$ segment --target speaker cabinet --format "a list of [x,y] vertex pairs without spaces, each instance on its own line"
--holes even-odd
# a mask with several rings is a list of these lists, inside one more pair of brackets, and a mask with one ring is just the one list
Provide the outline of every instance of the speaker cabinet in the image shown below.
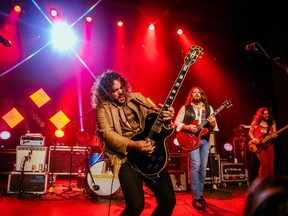
[[18,145],[16,148],[16,171],[22,171],[22,169],[29,172],[34,171],[40,172],[45,171],[45,168],[47,160],[47,147],[43,146],[28,146]]
[[175,153],[170,153],[169,155],[169,159],[167,167],[167,170],[172,172],[175,171],[183,171],[187,173],[188,168],[189,164],[188,165],[189,158],[187,154]]
[[48,168],[49,172],[58,175],[69,175],[71,170],[71,175],[78,175],[78,171],[79,167],[82,171],[85,169],[86,161],[86,147],[77,146],[72,148],[69,146],[51,146],[49,152],[49,157]]
[[205,184],[219,184],[221,183],[220,160],[220,155],[218,154],[209,154],[207,167],[206,170],[206,175]]
[[14,167],[14,164],[16,164],[16,150],[14,149],[1,149],[0,147],[0,174],[6,174],[8,175],[10,171],[12,171]]
[[48,176],[47,173],[43,172],[23,172],[23,174],[20,172],[10,172],[9,175],[8,179],[7,194],[20,193],[18,192],[25,193],[42,194],[46,193],[47,187]]
[[169,174],[171,178],[173,186],[173,188],[175,192],[186,191],[188,190],[187,183],[187,174],[185,172],[181,171],[169,171]]

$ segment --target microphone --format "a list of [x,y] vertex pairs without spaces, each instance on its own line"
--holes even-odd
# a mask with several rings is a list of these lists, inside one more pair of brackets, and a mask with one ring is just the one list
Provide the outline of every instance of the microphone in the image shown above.
[[6,39],[1,35],[0,36],[0,43],[1,43],[6,47],[10,47],[12,45],[11,41]]
[[245,50],[248,51],[252,50],[256,50],[256,46],[255,48],[256,44],[256,42],[253,42],[253,43],[246,45]]

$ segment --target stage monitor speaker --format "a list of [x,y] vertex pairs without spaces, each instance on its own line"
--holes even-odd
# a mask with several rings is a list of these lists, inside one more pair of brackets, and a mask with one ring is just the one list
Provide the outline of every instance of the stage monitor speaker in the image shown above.
[[[21,172],[10,172],[9,175],[8,179],[7,194],[19,193],[20,191],[24,193],[42,194],[46,193],[48,177],[47,179],[47,175],[48,176],[46,172],[23,172],[23,176]],[[20,179],[23,178],[23,180]],[[23,183],[20,182],[24,181],[23,182]]]
[[49,159],[48,166],[49,172],[54,174],[61,175],[69,175],[70,173],[70,169],[71,161],[69,160],[72,160],[71,174],[73,175],[77,175],[78,174],[78,170],[81,169],[83,173],[84,169],[85,171],[86,159],[86,152],[87,148],[86,147],[78,146],[71,148],[73,147],[67,146],[51,146],[49,152]]

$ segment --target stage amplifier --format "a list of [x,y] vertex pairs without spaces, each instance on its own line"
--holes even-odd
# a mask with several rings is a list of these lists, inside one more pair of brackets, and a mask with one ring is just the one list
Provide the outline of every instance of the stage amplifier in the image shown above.
[[20,145],[37,146],[44,146],[45,144],[45,138],[42,134],[36,133],[28,133],[30,134],[26,134],[20,137]]
[[47,172],[19,172],[11,172],[9,173],[7,189],[7,194],[19,193],[21,191],[24,193],[42,194],[46,193],[47,186],[48,176]]
[[24,146],[18,145],[16,148],[16,171],[22,171],[23,167],[25,171],[41,172],[47,170],[47,147],[43,146]]

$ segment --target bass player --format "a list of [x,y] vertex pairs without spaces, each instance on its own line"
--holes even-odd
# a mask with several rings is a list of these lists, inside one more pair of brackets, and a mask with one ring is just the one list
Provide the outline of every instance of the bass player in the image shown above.
[[256,152],[258,157],[260,161],[260,167],[258,173],[258,177],[266,177],[274,175],[274,147],[272,144],[271,140],[266,142],[265,145],[260,141],[269,135],[273,138],[277,137],[276,129],[276,125],[271,109],[272,108],[262,107],[257,110],[257,112],[253,117],[249,132],[249,136],[251,140],[248,144],[249,151]]

